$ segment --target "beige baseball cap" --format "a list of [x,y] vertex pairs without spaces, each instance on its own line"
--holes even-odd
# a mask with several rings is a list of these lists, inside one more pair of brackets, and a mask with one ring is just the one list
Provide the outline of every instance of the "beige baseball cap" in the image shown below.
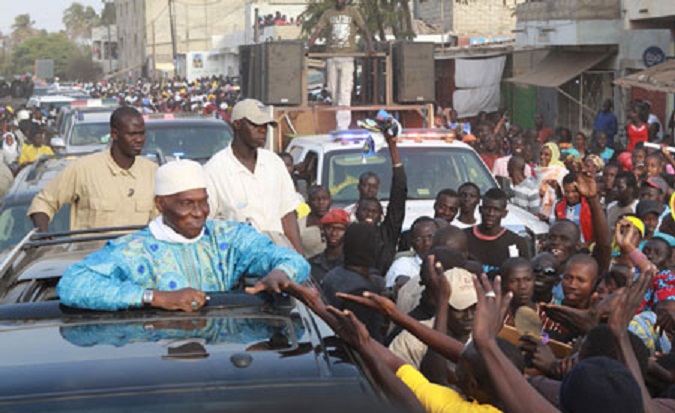
[[246,119],[250,122],[256,125],[263,125],[272,124],[272,126],[277,126],[277,122],[272,117],[269,113],[269,108],[259,101],[254,99],[246,99],[237,103],[233,108],[231,116],[231,121]]
[[462,268],[453,268],[443,272],[451,288],[451,294],[449,300],[449,305],[459,311],[465,310],[477,303],[477,294],[472,279],[472,273]]

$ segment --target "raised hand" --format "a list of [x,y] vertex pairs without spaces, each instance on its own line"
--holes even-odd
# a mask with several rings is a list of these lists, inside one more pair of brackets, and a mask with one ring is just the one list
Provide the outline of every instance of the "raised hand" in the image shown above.
[[589,198],[593,198],[598,195],[597,184],[595,177],[591,172],[586,169],[581,169],[578,173],[576,181],[576,186],[579,193],[582,197]]
[[616,337],[626,334],[628,326],[642,302],[645,293],[655,273],[653,269],[650,270],[641,274],[637,281],[630,286],[620,289],[615,292],[617,296],[614,311],[611,312],[608,318],[608,327]]
[[633,244],[633,240],[639,239],[639,231],[636,226],[629,221],[623,217],[616,225],[615,230],[615,239],[617,244],[623,252],[629,253],[633,250],[637,248],[637,246]]
[[434,269],[430,273],[429,282],[430,280],[430,288],[437,293],[436,294],[437,303],[446,302],[449,300],[451,293],[451,288],[444,273],[444,270],[440,262],[436,262],[434,255],[427,256],[427,268]]
[[501,277],[497,275],[492,285],[485,274],[481,274],[480,279],[474,275],[473,280],[477,293],[477,305],[474,320],[474,325],[472,334],[474,339],[478,345],[483,345],[495,340],[500,330],[502,329],[504,320],[508,310],[509,304],[513,295],[511,291],[502,296],[501,289]]

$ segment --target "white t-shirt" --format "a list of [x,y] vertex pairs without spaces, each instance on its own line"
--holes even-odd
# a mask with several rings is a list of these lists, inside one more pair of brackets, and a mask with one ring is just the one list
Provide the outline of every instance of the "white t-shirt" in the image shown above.
[[397,277],[402,275],[411,278],[418,276],[421,268],[422,260],[416,253],[414,256],[410,257],[405,256],[399,258],[394,261],[385,276],[385,286],[389,288],[393,287]]
[[257,162],[253,173],[242,164],[235,156],[230,145],[214,155],[204,166],[207,184],[207,191],[209,196],[210,218],[217,218],[237,222],[247,222],[251,224],[259,231],[266,231],[283,233],[281,219],[287,214],[295,210],[300,204],[291,178],[287,171],[283,162],[279,157],[270,151],[263,149],[257,149]]

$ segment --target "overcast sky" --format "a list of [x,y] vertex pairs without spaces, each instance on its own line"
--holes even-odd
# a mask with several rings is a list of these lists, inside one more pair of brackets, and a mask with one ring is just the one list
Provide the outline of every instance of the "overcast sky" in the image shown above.
[[[4,34],[9,34],[16,15],[28,13],[35,22],[35,26],[39,29],[46,29],[51,32],[64,29],[62,21],[63,11],[73,3],[73,0],[0,0],[0,31]],[[101,0],[78,0],[78,2],[86,6],[92,6],[99,14],[104,4]]]

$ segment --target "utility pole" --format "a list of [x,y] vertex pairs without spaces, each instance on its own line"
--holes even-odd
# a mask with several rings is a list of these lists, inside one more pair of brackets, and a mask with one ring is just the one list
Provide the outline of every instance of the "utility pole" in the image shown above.
[[174,72],[174,79],[177,75],[177,47],[176,42],[175,23],[175,19],[174,0],[168,0],[168,4],[170,23],[170,27],[172,47],[172,52]]

